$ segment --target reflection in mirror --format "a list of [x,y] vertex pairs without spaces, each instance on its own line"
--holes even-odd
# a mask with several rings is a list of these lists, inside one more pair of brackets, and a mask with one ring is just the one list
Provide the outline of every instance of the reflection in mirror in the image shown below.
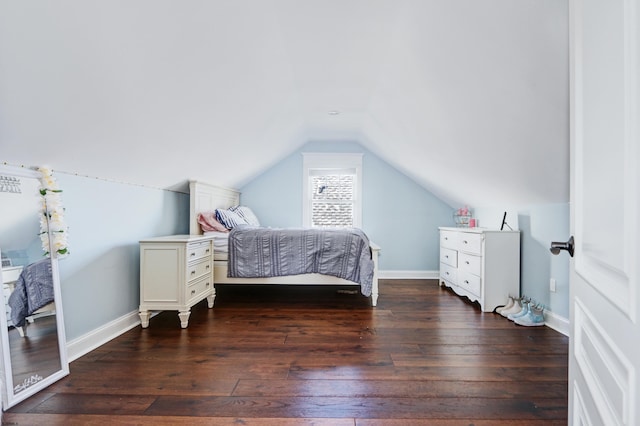
[[41,218],[47,219],[43,212],[43,198],[40,192],[40,173],[30,170],[0,166],[0,216],[0,253],[2,260],[2,275],[4,314],[0,315],[3,361],[3,405],[7,408],[23,400],[67,374],[68,368],[62,316],[57,258],[55,250],[51,250],[51,240],[48,233],[41,235]]

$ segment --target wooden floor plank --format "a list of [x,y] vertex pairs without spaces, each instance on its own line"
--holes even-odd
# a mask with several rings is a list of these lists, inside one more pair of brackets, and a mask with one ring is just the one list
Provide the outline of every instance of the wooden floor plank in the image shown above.
[[287,396],[294,397],[306,396],[325,397],[338,396],[353,397],[431,398],[520,398],[535,397],[564,398],[567,393],[566,381],[549,382],[535,386],[523,386],[518,382],[494,382],[410,380],[289,380],[240,380],[233,392],[233,396],[257,397],[272,396],[283,397]]
[[3,424],[91,425],[106,424],[278,425],[397,426],[427,425],[524,426],[567,424],[568,338],[546,327],[523,328],[496,314],[481,312],[478,306],[429,280],[381,280],[379,306],[372,309],[367,298],[335,287],[301,286],[218,286],[215,309],[208,309],[205,302],[193,307],[188,329],[181,329],[176,312],[162,312],[151,319],[149,329],[136,327],[72,363],[70,375],[4,413]]
[[320,399],[315,397],[278,398],[274,397],[209,397],[196,399],[178,396],[161,396],[146,412],[151,415],[179,415],[212,416],[217,415],[227,417],[239,416],[254,417],[320,417],[343,418],[383,418],[387,416],[394,418],[466,418],[489,419],[497,418],[510,419],[560,419],[568,417],[564,398],[553,399],[473,398],[396,398],[324,397]]

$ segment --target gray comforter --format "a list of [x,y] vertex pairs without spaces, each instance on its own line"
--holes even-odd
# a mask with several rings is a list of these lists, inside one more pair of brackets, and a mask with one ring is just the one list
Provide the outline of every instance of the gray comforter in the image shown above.
[[11,313],[10,317],[13,324],[18,327],[24,326],[26,317],[32,314],[36,311],[54,300],[53,282],[51,264],[51,259],[42,259],[29,265],[24,268],[15,284],[15,288],[9,298],[8,303],[11,308]]
[[338,277],[361,284],[361,294],[367,297],[371,295],[374,266],[368,239],[362,230],[356,228],[342,229],[278,229],[255,227],[239,227],[233,229],[229,236],[228,276],[234,278],[254,278],[316,273]]

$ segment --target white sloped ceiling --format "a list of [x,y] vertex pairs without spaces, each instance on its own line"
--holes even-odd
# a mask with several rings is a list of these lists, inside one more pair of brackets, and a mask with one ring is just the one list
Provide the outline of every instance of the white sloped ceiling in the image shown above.
[[56,170],[164,188],[183,188],[186,179],[195,178],[227,186],[240,186],[310,140],[355,140],[452,205],[536,204],[568,201],[568,8],[566,1],[548,0],[227,0],[42,1],[0,2],[0,161],[15,164],[49,164]]

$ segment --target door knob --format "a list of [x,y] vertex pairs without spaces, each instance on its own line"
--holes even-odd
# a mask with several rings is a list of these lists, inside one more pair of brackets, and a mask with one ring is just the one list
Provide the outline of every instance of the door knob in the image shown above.
[[570,256],[573,257],[574,253],[574,238],[572,235],[569,240],[566,242],[551,242],[551,245],[550,250],[552,254],[557,255],[559,254],[561,250],[567,250]]

